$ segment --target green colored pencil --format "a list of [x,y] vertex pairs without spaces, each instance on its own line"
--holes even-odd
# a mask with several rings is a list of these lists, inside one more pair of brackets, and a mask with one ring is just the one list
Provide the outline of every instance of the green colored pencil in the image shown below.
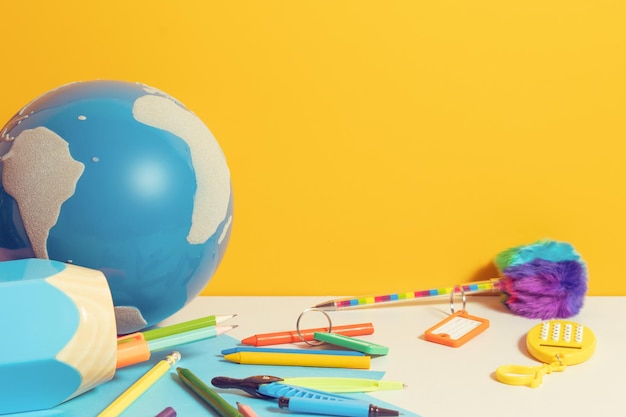
[[226,401],[216,392],[202,381],[192,372],[185,368],[177,367],[176,370],[181,380],[203,400],[215,410],[222,417],[244,417],[237,409]]
[[148,341],[177,334],[183,333],[194,330],[216,325],[236,316],[236,314],[231,315],[212,315],[184,322],[160,328],[149,330],[142,332],[145,340]]

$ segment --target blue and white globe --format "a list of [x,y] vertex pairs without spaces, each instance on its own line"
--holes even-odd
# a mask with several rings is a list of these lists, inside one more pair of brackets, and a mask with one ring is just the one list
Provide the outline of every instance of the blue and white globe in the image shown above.
[[222,260],[230,236],[233,204],[229,169],[220,146],[208,128],[198,117],[169,95],[143,84],[118,81],[88,81],[69,84],[44,94],[21,109],[0,132],[0,260],[34,257],[55,260],[100,270],[106,275],[117,311],[123,311],[120,333],[130,332],[157,323],[178,311],[204,288]]

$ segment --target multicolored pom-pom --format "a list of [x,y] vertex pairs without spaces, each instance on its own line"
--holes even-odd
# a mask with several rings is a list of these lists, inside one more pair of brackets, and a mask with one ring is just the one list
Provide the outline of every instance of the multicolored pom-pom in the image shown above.
[[542,240],[529,245],[520,246],[505,250],[496,256],[494,262],[502,277],[500,281],[500,290],[504,296],[503,303],[514,313],[523,317],[543,319],[568,318],[578,314],[583,305],[585,295],[587,291],[587,268],[580,256],[569,243],[559,242],[548,240]]

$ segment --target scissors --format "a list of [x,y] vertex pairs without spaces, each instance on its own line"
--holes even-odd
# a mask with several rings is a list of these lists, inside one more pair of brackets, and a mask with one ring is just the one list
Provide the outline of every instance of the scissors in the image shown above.
[[284,395],[287,389],[301,394],[305,391],[322,395],[332,396],[334,398],[349,398],[333,394],[338,393],[346,393],[369,392],[379,390],[391,390],[402,389],[407,386],[400,382],[360,378],[326,377],[307,377],[285,378],[267,375],[258,375],[241,379],[219,376],[212,379],[212,384],[219,388],[233,388],[242,390],[255,397],[262,398],[278,398],[277,396]]
[[266,375],[260,375],[256,376],[253,376],[241,379],[222,376],[215,377],[210,381],[215,387],[222,388],[233,388],[242,390],[254,397],[261,398],[273,398],[272,396],[266,395],[259,392],[259,388],[263,385],[276,383],[284,380],[283,378]]
[[349,397],[338,395],[328,392],[291,385],[284,383],[288,380],[279,377],[264,375],[259,375],[240,379],[221,376],[212,378],[211,383],[218,388],[233,388],[240,389],[253,396],[259,398],[276,398],[285,397],[289,398],[294,396],[307,398],[320,399],[330,399],[337,400],[352,399]]

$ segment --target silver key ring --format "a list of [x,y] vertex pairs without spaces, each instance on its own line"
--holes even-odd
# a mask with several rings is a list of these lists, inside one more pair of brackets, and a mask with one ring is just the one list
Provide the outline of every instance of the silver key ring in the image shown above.
[[466,311],[466,294],[464,289],[462,285],[460,286],[454,286],[452,291],[450,295],[450,304],[451,314],[455,313],[454,301],[454,297],[456,292],[457,287],[461,293],[462,297],[462,311]]
[[311,346],[316,346],[326,343],[322,341],[316,341],[319,343],[313,343],[310,341],[305,339],[301,332],[300,327],[300,322],[302,317],[307,313],[315,311],[320,312],[325,315],[328,321],[328,333],[332,333],[332,321],[329,315],[324,310],[317,308],[308,308],[303,311],[298,317],[296,324],[296,330],[299,337],[302,341]]

